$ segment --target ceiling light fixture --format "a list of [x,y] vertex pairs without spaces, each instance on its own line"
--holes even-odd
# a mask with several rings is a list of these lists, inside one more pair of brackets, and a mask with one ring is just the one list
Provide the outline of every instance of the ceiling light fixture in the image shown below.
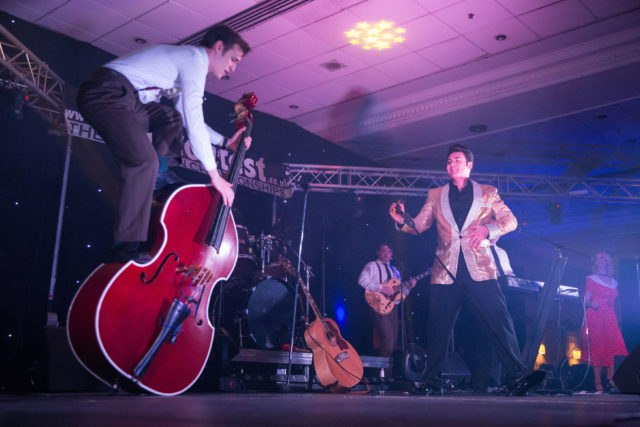
[[479,133],[484,132],[488,129],[487,125],[483,124],[474,124],[468,127],[469,131],[475,133]]
[[498,41],[503,41],[507,39],[507,36],[503,34],[499,34],[495,36],[495,39]]
[[402,43],[405,39],[403,36],[407,30],[401,27],[394,27],[394,22],[382,20],[373,24],[366,22],[358,22],[355,27],[349,30],[344,32],[351,45],[361,45],[364,50],[369,50],[373,49],[382,50],[391,48],[392,44],[397,43]]
[[346,65],[341,63],[334,59],[319,65],[322,67],[331,72],[344,68]]
[[146,44],[147,42],[147,40],[141,37],[136,37],[133,39],[135,43],[140,44]]
[[299,108],[299,106],[294,104],[292,104],[287,107],[290,109],[291,109],[295,110]]

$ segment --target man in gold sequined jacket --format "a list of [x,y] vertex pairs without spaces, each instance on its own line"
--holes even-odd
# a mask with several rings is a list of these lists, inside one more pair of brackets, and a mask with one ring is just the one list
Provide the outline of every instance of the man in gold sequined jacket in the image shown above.
[[423,207],[414,219],[415,229],[406,224],[404,217],[398,211],[404,212],[404,205],[394,202],[389,209],[390,216],[396,221],[398,229],[411,234],[423,233],[435,222],[438,236],[438,245],[431,279],[429,312],[427,330],[427,353],[428,367],[425,378],[427,387],[436,391],[442,389],[441,373],[445,361],[451,330],[465,301],[486,329],[501,359],[510,380],[514,380],[525,373],[511,317],[508,313],[504,296],[497,281],[496,267],[490,248],[489,241],[516,229],[517,219],[502,200],[495,187],[478,183],[470,179],[470,173],[473,166],[473,154],[467,147],[458,144],[450,146],[446,168],[451,179],[448,184],[430,191]]

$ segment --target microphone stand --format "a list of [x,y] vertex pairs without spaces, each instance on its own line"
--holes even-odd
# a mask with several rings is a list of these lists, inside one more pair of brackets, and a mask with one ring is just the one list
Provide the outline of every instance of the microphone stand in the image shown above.
[[[286,384],[288,390],[290,386],[290,381],[295,334],[296,326],[297,311],[299,288],[299,284],[300,280],[296,280],[294,298],[294,304],[292,318],[292,326],[290,340],[290,345],[288,359],[288,364]],[[302,254],[304,235],[309,188],[308,184],[303,186],[304,192],[303,207],[301,228],[299,245],[297,269],[297,279],[301,278],[301,264],[302,260],[300,255]]]

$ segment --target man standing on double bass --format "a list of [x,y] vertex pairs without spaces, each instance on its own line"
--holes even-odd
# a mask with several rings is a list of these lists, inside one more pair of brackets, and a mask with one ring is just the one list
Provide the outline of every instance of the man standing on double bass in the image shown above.
[[[231,206],[234,198],[233,186],[218,174],[211,144],[232,149],[236,148],[244,128],[238,130],[229,141],[204,123],[202,107],[206,77],[209,73],[219,79],[232,72],[250,48],[237,32],[222,24],[212,27],[204,36],[199,46],[175,45],[157,45],[131,53],[108,63],[94,73],[80,86],[77,98],[78,109],[86,120],[105,141],[107,147],[120,167],[122,179],[122,190],[114,233],[114,242],[106,262],[125,262],[129,260],[144,263],[151,260],[149,254],[139,251],[139,243],[147,240],[152,198],[159,166],[159,157],[181,156],[183,125],[186,130],[194,153],[208,172],[212,185],[220,194],[224,205]],[[248,148],[252,138],[247,137],[244,142]],[[149,131],[152,135],[152,142],[147,135]]]
[[[505,298],[496,279],[496,266],[491,253],[488,241],[514,230],[518,224],[516,218],[500,197],[495,187],[478,183],[470,179],[474,159],[471,151],[463,145],[455,144],[450,147],[446,167],[451,180],[446,185],[430,190],[425,203],[417,216],[413,219],[404,214],[404,205],[393,202],[388,212],[403,232],[413,234],[424,232],[436,221],[438,236],[438,244],[431,279],[429,312],[427,330],[427,360],[426,385],[429,391],[438,391],[442,389],[441,375],[447,352],[451,329],[459,313],[462,303],[466,300],[476,316],[488,332],[510,378],[508,393],[521,395],[544,379],[544,372],[523,375],[527,370],[521,360],[520,352],[511,317],[507,310]],[[413,229],[407,222],[415,224]]]

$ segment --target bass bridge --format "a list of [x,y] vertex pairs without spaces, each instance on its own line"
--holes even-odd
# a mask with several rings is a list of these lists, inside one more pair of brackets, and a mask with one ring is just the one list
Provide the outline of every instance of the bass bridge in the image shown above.
[[345,360],[349,358],[349,353],[345,351],[341,352],[335,356],[335,360],[337,363],[341,363]]

